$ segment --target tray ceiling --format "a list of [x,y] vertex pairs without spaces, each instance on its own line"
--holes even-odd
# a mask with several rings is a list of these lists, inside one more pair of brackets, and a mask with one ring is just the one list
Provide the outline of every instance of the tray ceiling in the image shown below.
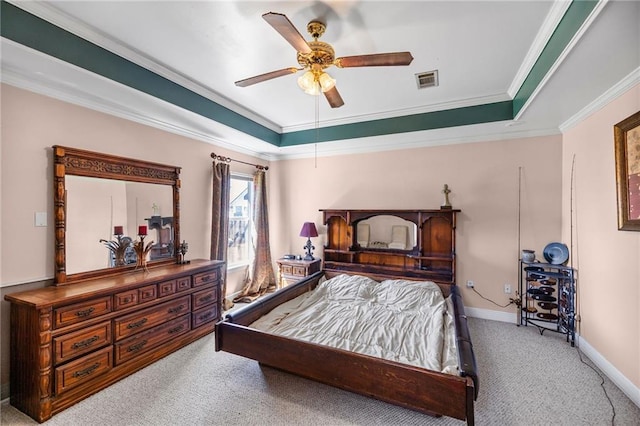
[[[152,2],[35,1],[2,3],[2,69],[4,82],[247,153],[274,158],[316,153],[325,154],[560,133],[561,128],[613,89],[621,90],[637,82],[640,63],[640,7],[638,2],[446,1],[348,1],[332,2],[174,1]],[[242,88],[233,82],[257,74],[297,65],[295,50],[260,16],[269,11],[284,13],[307,40],[306,23],[317,18],[328,26],[321,40],[333,45],[338,56],[410,50],[415,60],[407,67],[328,68],[346,104],[334,110],[322,99],[304,94],[297,86],[298,73]],[[419,90],[415,75],[437,69],[439,86]]]

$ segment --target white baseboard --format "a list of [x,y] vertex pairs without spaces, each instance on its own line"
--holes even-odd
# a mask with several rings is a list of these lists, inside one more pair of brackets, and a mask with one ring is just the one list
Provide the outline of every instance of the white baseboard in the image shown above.
[[500,311],[496,311],[487,309],[467,307],[465,305],[464,309],[467,316],[472,317],[491,320],[516,324],[518,319],[516,313],[512,313]]
[[[630,400],[640,408],[640,388],[636,386],[595,349],[583,338],[576,333],[576,340],[580,349]],[[466,316],[515,324],[518,319],[516,313],[511,313],[486,309],[468,307],[464,306]]]
[[596,350],[583,338],[578,335],[576,336],[580,350],[610,379],[636,406],[640,407],[640,388],[636,386],[615,367]]

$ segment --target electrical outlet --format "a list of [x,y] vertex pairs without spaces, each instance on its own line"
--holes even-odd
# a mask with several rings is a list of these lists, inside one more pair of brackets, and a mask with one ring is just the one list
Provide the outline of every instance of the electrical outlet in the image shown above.
[[507,294],[511,294],[512,290],[511,289],[511,285],[509,284],[504,284],[504,293]]
[[474,282],[475,281],[469,280],[467,282],[467,287],[470,288],[474,288],[475,285]]

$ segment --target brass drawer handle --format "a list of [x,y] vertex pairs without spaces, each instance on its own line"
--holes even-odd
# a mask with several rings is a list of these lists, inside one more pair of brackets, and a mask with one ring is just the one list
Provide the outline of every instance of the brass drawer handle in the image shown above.
[[140,327],[145,324],[148,320],[147,318],[142,318],[142,319],[136,322],[131,323],[127,325],[128,330],[129,329],[132,329]]
[[99,340],[99,335],[98,337],[97,335],[90,338],[74,343],[71,348],[74,349],[86,348],[94,343],[98,340]]
[[203,320],[208,318],[214,313],[210,311],[209,312],[199,315],[198,319],[201,320]]
[[78,317],[84,317],[88,316],[95,311],[95,307],[90,307],[88,309],[76,312],[75,316],[76,315]]
[[123,299],[122,302],[123,304],[127,304],[131,302],[133,300],[129,297],[127,297]]
[[213,297],[214,296],[210,294],[204,297],[198,298],[199,302],[206,302],[212,299]]
[[144,340],[136,344],[132,345],[127,348],[127,352],[135,352],[140,350],[149,342],[146,340]]
[[99,361],[96,363],[82,370],[74,372],[73,375],[74,378],[78,378],[86,376],[92,374],[100,365]]
[[182,324],[178,326],[170,329],[168,330],[168,334],[173,334],[182,331],[184,329],[184,325]]
[[184,305],[180,305],[174,308],[170,308],[168,311],[168,313],[172,314],[175,313],[182,311],[185,307]]
[[210,275],[205,275],[207,276],[203,276],[202,279],[201,277],[202,281],[208,281],[212,278],[211,277]]

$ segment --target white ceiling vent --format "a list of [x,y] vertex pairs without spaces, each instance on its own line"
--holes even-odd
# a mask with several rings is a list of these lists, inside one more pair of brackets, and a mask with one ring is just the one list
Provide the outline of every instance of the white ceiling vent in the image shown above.
[[415,74],[417,83],[419,89],[438,86],[438,73],[437,69],[432,71],[425,72],[423,73]]

